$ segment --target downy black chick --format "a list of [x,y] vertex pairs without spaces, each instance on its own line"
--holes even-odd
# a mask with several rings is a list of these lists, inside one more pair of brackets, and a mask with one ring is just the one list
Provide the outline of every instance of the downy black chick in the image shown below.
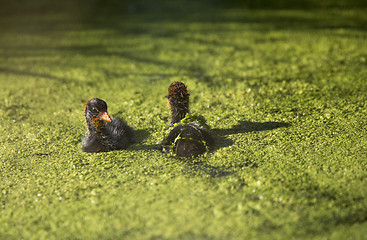
[[204,153],[210,149],[214,144],[214,140],[210,133],[203,117],[189,114],[189,94],[187,90],[187,86],[183,83],[179,82],[173,82],[168,89],[168,102],[171,112],[171,120],[169,132],[165,137],[163,141],[162,151],[167,153],[172,152],[181,157],[194,157]]
[[125,149],[131,144],[135,143],[135,135],[134,131],[126,122],[119,118],[111,119],[107,112],[107,106],[106,102],[100,99],[96,98],[91,98],[85,105],[85,116],[87,124],[87,132],[83,141],[82,146],[82,151],[90,153],[99,152],[106,152],[116,150]]

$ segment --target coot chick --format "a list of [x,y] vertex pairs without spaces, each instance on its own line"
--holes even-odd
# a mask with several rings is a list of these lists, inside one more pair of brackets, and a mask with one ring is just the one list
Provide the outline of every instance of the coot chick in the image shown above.
[[119,118],[111,119],[107,112],[107,106],[106,102],[100,99],[96,98],[91,98],[85,105],[85,115],[88,129],[82,145],[82,151],[90,153],[101,152],[106,152],[116,150],[125,149],[131,144],[135,143],[135,135],[134,131],[126,122]]
[[189,114],[189,94],[187,90],[187,86],[183,83],[179,82],[173,82],[168,89],[168,102],[171,112],[171,126],[163,141],[162,151],[166,153],[172,152],[181,157],[194,157],[204,153],[210,149],[214,144],[214,140],[211,136],[208,129],[208,125],[206,125],[205,120],[202,116]]

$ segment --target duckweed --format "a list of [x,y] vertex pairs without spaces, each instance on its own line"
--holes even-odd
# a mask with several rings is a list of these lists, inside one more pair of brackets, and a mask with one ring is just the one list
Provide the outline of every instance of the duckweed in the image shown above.
[[[64,1],[55,5],[39,0],[21,4],[11,3],[0,9],[0,143],[0,239],[365,239],[367,232],[367,124],[367,80],[366,6],[356,1],[324,1],[321,5],[312,0],[294,7],[280,4],[291,1],[270,1],[278,8],[271,10],[245,0],[238,8],[235,1],[187,1],[150,3],[145,1],[102,2]],[[183,159],[161,153],[160,145],[169,126],[169,114],[165,96],[169,83],[182,80],[188,85],[192,112],[204,116],[215,137],[215,149],[192,159]],[[138,143],[126,150],[92,154],[81,152],[81,140],[85,132],[83,103],[93,97],[103,98],[108,104],[110,115],[124,118],[137,132]]]

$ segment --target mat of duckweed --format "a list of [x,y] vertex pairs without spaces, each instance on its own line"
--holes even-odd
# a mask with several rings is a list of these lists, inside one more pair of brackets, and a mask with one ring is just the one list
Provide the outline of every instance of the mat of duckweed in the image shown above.
[[[122,14],[89,16],[81,19],[77,14],[63,14],[53,11],[17,12],[3,14],[0,20],[0,130],[0,191],[0,239],[255,239],[365,239],[367,232],[367,101],[367,54],[366,9],[260,10],[210,9],[206,11],[182,11],[180,15],[169,14],[152,7],[151,11],[130,4]],[[160,143],[169,125],[166,97],[168,85],[174,81],[186,82],[191,95],[191,112],[204,115],[216,141],[215,150],[193,159],[185,159],[160,153]],[[137,131],[138,143],[126,150],[94,154],[81,152],[81,140],[86,130],[83,112],[84,101],[97,96],[107,102],[110,115],[124,118]]]

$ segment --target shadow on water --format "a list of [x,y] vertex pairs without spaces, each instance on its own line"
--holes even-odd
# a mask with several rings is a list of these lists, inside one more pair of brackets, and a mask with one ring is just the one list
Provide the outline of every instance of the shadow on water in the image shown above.
[[194,175],[202,175],[202,173],[204,173],[212,177],[220,177],[227,176],[233,174],[233,170],[232,170],[228,167],[225,168],[217,166],[213,166],[209,164],[205,161],[195,162],[188,163],[188,159],[187,161],[186,158],[184,163],[188,166],[185,168],[183,168],[183,172],[188,173]]
[[65,84],[73,81],[73,80],[65,78],[63,78],[51,75],[51,74],[38,73],[34,73],[30,71],[14,70],[16,69],[6,68],[0,67],[0,73],[4,73],[17,75],[21,76],[23,75],[35,78],[44,78],[57,81],[62,84]]
[[215,147],[214,150],[225,147],[233,145],[234,142],[230,139],[226,138],[226,136],[235,134],[244,133],[263,131],[272,130],[278,128],[286,127],[290,127],[291,125],[290,123],[280,122],[259,122],[243,121],[239,121],[238,125],[234,125],[230,128],[224,129],[212,129],[212,131],[217,137],[216,142],[217,142]]
[[212,131],[216,134],[220,136],[232,135],[233,134],[244,133],[261,131],[272,130],[278,128],[291,126],[291,124],[283,122],[258,122],[244,121],[240,121],[237,125],[233,125],[232,128],[224,129],[212,129]]
[[187,173],[195,176],[196,175],[202,175],[203,173],[208,175],[212,177],[221,177],[225,176],[232,175],[235,173],[236,169],[249,168],[257,168],[258,164],[249,159],[245,159],[245,160],[240,162],[234,163],[228,166],[214,166],[202,159],[198,160],[190,158],[189,159],[183,158],[181,158],[182,163],[186,166],[181,170],[185,173]]
[[[204,159],[200,158],[177,158],[186,166],[182,169],[186,173],[194,175],[201,175],[204,173],[212,177],[221,177],[231,175],[235,173],[236,169],[240,169],[244,167],[257,168],[258,164],[250,159],[244,159],[244,161],[238,162],[233,164],[229,166],[214,166],[209,163]],[[290,127],[291,124],[283,122],[261,122],[241,121],[236,125],[232,126],[231,128],[225,129],[211,129],[215,136],[216,144],[212,151],[216,151],[220,148],[230,146],[234,144],[233,140],[227,138],[226,136],[234,134],[255,132],[262,131],[272,130],[278,128],[286,127]]]
[[136,137],[136,141],[137,143],[141,142],[149,137],[150,134],[148,130],[142,129],[137,129],[139,130],[135,130]]
[[128,150],[139,151],[149,151],[153,150],[157,151],[161,151],[162,146],[160,145],[162,144],[144,144],[143,141],[149,138],[150,134],[149,130],[143,129],[137,129],[139,130],[135,130],[136,138],[136,143],[129,147]]
[[[343,26],[345,28],[352,28],[362,30],[367,29],[363,18],[358,17],[354,19],[343,15],[338,16],[331,13],[330,9],[341,9],[367,7],[367,2],[362,0],[339,0],[341,1],[327,0],[319,3],[316,1],[295,1],[287,0],[283,1],[269,0],[254,1],[250,0],[229,0],[177,1],[164,1],[158,0],[153,2],[136,0],[134,1],[124,1],[114,0],[108,1],[96,0],[93,4],[89,4],[89,9],[84,19],[95,26],[101,24],[105,27],[112,28],[119,31],[123,29],[131,34],[152,34],[158,37],[171,37],[181,32],[181,28],[185,28],[184,24],[177,29],[164,29],[155,30],[139,27],[135,25],[131,28],[122,27],[121,21],[132,20],[136,23],[159,23],[163,22],[182,23],[211,23],[214,25],[208,25],[209,29],[217,24],[216,31],[222,23],[232,23],[255,24],[257,30],[264,31],[271,29],[281,29],[306,30],[332,28]],[[210,38],[202,41],[210,42]],[[283,10],[290,10],[287,14]],[[224,27],[221,31],[228,29]],[[200,29],[201,32],[206,29]],[[243,11],[247,11],[245,15]],[[102,18],[95,18],[99,16]]]
[[[0,22],[4,32],[20,32],[44,35],[58,39],[64,32],[81,28],[86,31],[102,30],[110,35],[106,36],[122,40],[148,36],[154,40],[171,39],[202,45],[208,48],[208,53],[217,51],[220,47],[233,48],[223,64],[230,63],[236,52],[245,51],[251,54],[257,50],[236,41],[225,41],[227,38],[208,38],[207,35],[230,36],[231,32],[238,32],[250,29],[266,33],[273,29],[280,29],[302,31],[325,29],[354,29],[362,31],[367,30],[364,17],[357,14],[352,16],[344,15],[337,12],[329,12],[325,10],[333,1],[321,4],[316,1],[305,1],[309,4],[297,1],[264,1],[239,0],[167,1],[159,0],[155,1],[129,0],[125,1],[113,0],[106,1],[98,0],[89,1],[83,0],[72,1],[68,0],[64,3],[49,5],[45,1],[37,0],[31,4],[7,3],[0,12],[5,20],[8,15],[23,16],[11,24],[6,21]],[[208,70],[206,65],[191,59],[187,61],[183,60],[171,61],[157,57],[167,50],[167,46],[154,41],[150,49],[141,48],[142,41],[121,41],[122,45],[116,50],[102,44],[62,44],[57,41],[48,47],[35,41],[32,45],[21,42],[7,43],[0,47],[2,57],[38,57],[49,56],[50,52],[55,51],[68,55],[79,55],[102,58],[115,57],[128,62],[154,65],[166,69],[170,68],[172,73],[148,73],[140,71],[129,73],[148,77],[156,75],[160,78],[181,75],[186,75],[196,78],[210,86],[223,83],[223,78],[230,78],[236,81],[246,81],[243,76],[233,73],[221,73],[220,77],[213,76]],[[18,75],[28,75],[34,77],[40,77],[69,83],[75,81],[66,77],[59,77],[52,74],[34,72],[30,63],[27,70],[19,70],[8,68],[1,68],[0,72]],[[46,17],[40,18],[42,14],[46,15],[59,10],[67,11],[72,16],[77,13],[78,19],[71,18],[66,24],[64,19]],[[270,38],[256,37],[254,42],[274,42],[287,40],[279,36],[274,36]],[[107,70],[106,76],[124,77],[124,73],[117,72]],[[337,3],[342,6],[354,5],[345,0],[341,0]],[[227,23],[239,23],[238,28],[228,28]],[[353,1],[355,6],[366,5],[365,1]],[[273,9],[296,9],[296,11],[277,11]],[[304,11],[306,7],[316,11]],[[357,37],[364,36],[358,33]],[[259,11],[250,11],[254,9]]]
[[150,135],[149,131],[145,129],[137,129],[139,130],[135,130],[136,138],[136,143],[129,147],[128,149],[131,150],[139,151],[141,150],[145,151],[156,150],[160,150],[161,145],[159,144],[153,144],[145,145],[147,144],[142,144],[143,141],[147,139]]

